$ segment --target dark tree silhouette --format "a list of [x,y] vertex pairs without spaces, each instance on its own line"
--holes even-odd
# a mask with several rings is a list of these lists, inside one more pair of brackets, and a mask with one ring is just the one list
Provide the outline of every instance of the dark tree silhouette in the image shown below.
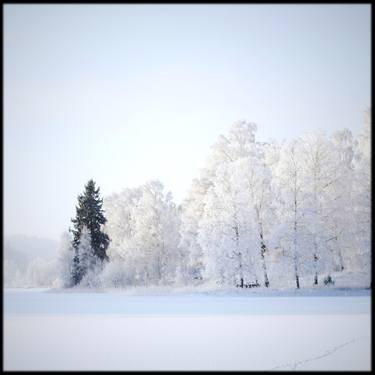
[[91,248],[92,246],[94,256],[103,261],[108,260],[106,253],[110,240],[107,234],[103,233],[101,230],[101,225],[105,224],[107,220],[104,216],[102,208],[103,201],[100,197],[99,193],[100,189],[95,187],[95,183],[91,178],[85,186],[85,190],[83,194],[78,196],[78,204],[76,207],[76,217],[72,221],[74,228],[69,230],[73,233],[73,239],[72,243],[75,253],[73,261],[72,277],[74,285],[78,284],[86,272],[86,271],[80,261],[79,247],[81,239],[82,229],[87,226],[91,239]]

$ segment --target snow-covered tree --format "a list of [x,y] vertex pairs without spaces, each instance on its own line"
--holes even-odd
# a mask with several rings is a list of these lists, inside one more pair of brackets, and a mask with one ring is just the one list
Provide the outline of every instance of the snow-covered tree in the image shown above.
[[50,287],[54,285],[56,281],[57,277],[58,264],[56,259],[46,260],[41,258],[37,258],[32,260],[27,269],[24,285],[28,287]]
[[333,147],[326,136],[323,132],[315,132],[313,133],[308,133],[299,138],[301,149],[300,156],[302,164],[303,194],[304,198],[303,213],[305,219],[307,235],[308,239],[304,242],[304,246],[310,249],[314,276],[313,285],[318,285],[319,273],[332,267],[330,263],[332,260],[332,256],[327,250],[326,242],[329,238],[327,231],[326,221],[327,215],[327,200],[329,200],[329,191],[336,178],[335,169],[336,165],[333,151]]
[[302,168],[300,143],[295,140],[283,144],[280,150],[280,157],[274,175],[274,180],[278,190],[279,198],[276,202],[278,206],[278,215],[279,219],[275,226],[273,235],[274,247],[281,249],[284,255],[291,254],[293,265],[293,269],[296,287],[300,289],[300,264],[303,260],[305,247],[302,241],[302,236],[305,225],[302,213],[303,203]]
[[[113,239],[108,251],[111,261],[124,262],[123,272],[129,273],[126,278],[131,284],[140,285],[172,284],[176,276],[177,263],[179,259],[178,249],[179,237],[179,221],[176,208],[170,193],[165,194],[163,185],[158,181],[151,181],[135,189],[126,189],[121,193],[108,198],[105,202],[108,218],[108,223],[105,230]],[[123,231],[118,229],[124,227]]]
[[82,227],[80,242],[77,249],[80,269],[83,275],[80,282],[80,286],[95,287],[100,285],[99,276],[98,276],[102,268],[103,264],[101,260],[95,255],[95,251],[92,245],[92,240],[91,235],[89,229],[85,226]]
[[83,194],[78,196],[78,206],[76,206],[76,217],[72,221],[74,228],[69,230],[73,233],[73,242],[72,242],[75,253],[73,260],[73,279],[74,285],[79,284],[87,269],[87,264],[80,264],[80,259],[79,246],[81,241],[82,233],[84,226],[88,229],[90,235],[91,247],[93,251],[92,256],[102,261],[107,260],[107,256],[106,251],[110,241],[108,235],[102,231],[102,226],[107,222],[102,208],[103,201],[100,197],[100,188],[95,188],[95,183],[91,178],[85,186],[85,190]]
[[254,144],[254,149],[252,154],[246,158],[242,158],[240,166],[237,170],[239,171],[238,184],[242,186],[248,198],[247,203],[250,207],[250,214],[252,218],[253,227],[253,231],[258,239],[258,253],[260,257],[260,262],[263,275],[264,286],[268,287],[270,283],[267,270],[266,259],[266,255],[269,250],[267,243],[271,229],[274,223],[273,192],[272,176],[270,168],[267,165],[264,158],[264,150],[261,145]]
[[353,261],[355,261],[357,269],[361,269],[369,275],[371,274],[371,131],[372,123],[370,110],[365,111],[365,119],[362,131],[357,138],[355,142],[354,173],[353,195],[354,205],[355,229],[355,234],[354,238],[357,251]]
[[326,189],[325,212],[324,223],[326,228],[327,234],[326,244],[327,250],[331,252],[333,269],[335,271],[342,271],[348,268],[348,255],[352,248],[353,243],[352,239],[354,235],[353,230],[353,215],[354,211],[353,190],[354,173],[353,168],[354,144],[352,133],[347,128],[339,131],[334,132],[330,138],[331,145],[332,173],[332,178]]
[[205,198],[204,213],[199,225],[198,243],[205,249],[207,265],[207,274],[216,279],[220,283],[225,283],[243,286],[245,275],[247,279],[256,277],[261,272],[265,287],[269,287],[269,281],[266,264],[267,242],[267,237],[272,224],[271,185],[272,174],[265,157],[265,145],[255,141],[256,124],[242,121],[234,124],[230,130],[228,136],[220,136],[218,141],[214,144],[207,168],[210,172],[211,187],[207,191]]
[[73,274],[73,265],[74,251],[71,239],[68,232],[64,232],[61,237],[60,243],[60,247],[58,256],[57,261],[58,259],[58,273],[59,283],[61,287],[66,288],[72,287],[74,285]]
[[198,232],[199,222],[202,218],[205,204],[205,196],[212,183],[209,179],[205,177],[206,170],[202,170],[200,177],[193,180],[187,197],[182,203],[180,210],[181,225],[180,228],[180,237],[179,250],[182,255],[182,268],[180,269],[181,277],[185,283],[198,283],[202,281],[205,267],[204,254],[202,249],[198,241]]
[[241,190],[241,186],[236,179],[237,175],[232,170],[238,167],[238,162],[233,163],[224,163],[217,169],[213,184],[206,194],[204,213],[199,223],[198,240],[205,254],[205,274],[207,279],[221,285],[233,286],[238,285],[243,287],[245,282],[255,281],[256,277],[254,266],[254,260],[250,257],[255,255],[250,251],[255,248],[254,243],[254,234],[249,207],[246,201],[246,197]]

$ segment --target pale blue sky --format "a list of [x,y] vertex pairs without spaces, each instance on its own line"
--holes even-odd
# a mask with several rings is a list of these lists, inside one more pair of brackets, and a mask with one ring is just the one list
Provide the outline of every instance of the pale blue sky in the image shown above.
[[237,120],[244,119],[258,123],[258,140],[292,138],[312,129],[323,129],[329,132],[346,126],[357,134],[363,123],[363,112],[370,104],[371,91],[370,78],[370,5],[45,5],[4,5],[4,235],[19,233],[57,239],[69,226],[75,211],[76,198],[89,178],[96,180],[104,195],[143,183],[148,179],[159,178],[179,203],[203,165],[211,144]]

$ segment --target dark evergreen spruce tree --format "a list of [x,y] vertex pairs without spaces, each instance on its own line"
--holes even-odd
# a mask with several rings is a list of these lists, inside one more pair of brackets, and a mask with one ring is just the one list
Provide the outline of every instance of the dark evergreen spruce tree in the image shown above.
[[72,271],[72,277],[74,285],[78,284],[86,272],[82,264],[80,264],[80,259],[79,248],[82,230],[85,225],[87,227],[91,237],[91,248],[92,246],[94,256],[103,261],[107,260],[106,250],[110,241],[109,236],[101,231],[101,225],[106,223],[102,208],[103,200],[99,195],[100,188],[95,188],[95,183],[91,178],[85,186],[85,190],[83,194],[78,196],[78,204],[76,207],[76,217],[71,220],[75,228],[70,230],[73,234],[73,239],[72,243],[74,251],[74,255]]

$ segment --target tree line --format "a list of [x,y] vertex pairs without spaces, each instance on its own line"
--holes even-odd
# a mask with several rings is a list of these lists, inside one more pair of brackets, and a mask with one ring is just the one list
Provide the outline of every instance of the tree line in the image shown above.
[[227,135],[220,135],[212,147],[205,166],[193,181],[188,195],[180,205],[176,206],[170,193],[165,192],[161,181],[151,181],[132,189],[126,188],[102,200],[93,180],[88,181],[83,194],[79,196],[72,231],[64,235],[60,263],[60,273],[64,286],[121,286],[186,285],[211,284],[219,287],[292,286],[297,288],[333,284],[335,275],[345,272],[370,276],[371,270],[370,219],[371,201],[370,180],[371,176],[370,111],[367,111],[362,132],[356,137],[346,128],[328,135],[322,131],[308,133],[291,140],[280,142],[259,142],[256,138],[257,124],[245,121],[234,122]]

